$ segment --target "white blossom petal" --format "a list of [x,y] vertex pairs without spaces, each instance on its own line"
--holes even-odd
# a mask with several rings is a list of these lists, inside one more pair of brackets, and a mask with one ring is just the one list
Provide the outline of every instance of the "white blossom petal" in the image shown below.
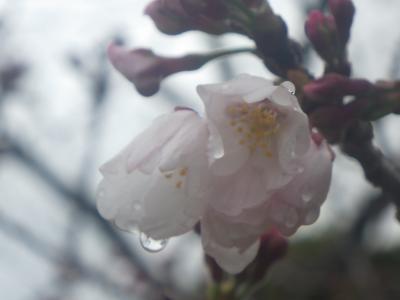
[[[161,158],[160,155],[162,147],[181,129],[183,125],[194,118],[198,118],[196,113],[191,110],[181,110],[161,116],[154,121],[151,126],[140,134],[128,145],[124,151],[129,154],[126,166],[129,173],[138,168],[147,173],[151,173]],[[145,167],[148,163],[152,168]]]
[[225,176],[217,176],[212,180],[214,181],[213,188],[210,192],[210,205],[216,210],[222,212],[227,215],[234,216],[240,214],[244,209],[256,206],[263,202],[267,197],[268,193],[263,176],[263,171],[259,168],[255,168],[250,165],[247,165],[233,175]]
[[[97,205],[101,214],[106,218],[111,220],[121,228],[128,230],[135,226],[149,236],[155,239],[163,239],[181,234],[190,230],[199,219],[206,204],[204,195],[208,189],[208,160],[207,153],[208,131],[207,123],[191,110],[181,110],[160,118],[148,129],[137,138],[117,156],[101,168],[104,177],[99,186]],[[147,167],[144,173],[143,166]],[[149,164],[153,168],[147,168]]]
[[259,247],[259,242],[258,240],[245,249],[242,250],[237,247],[225,247],[220,245],[218,241],[214,239],[212,235],[207,231],[202,229],[202,241],[203,247],[205,251],[209,256],[213,257],[220,266],[227,272],[233,274],[239,273],[254,259],[257,254]]

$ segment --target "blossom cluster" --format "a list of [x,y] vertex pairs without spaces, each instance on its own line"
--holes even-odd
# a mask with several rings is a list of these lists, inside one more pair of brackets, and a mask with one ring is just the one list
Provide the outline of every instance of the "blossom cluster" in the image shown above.
[[180,108],[155,120],[151,126],[139,135],[115,157],[101,167],[103,178],[98,189],[98,208],[103,217],[111,221],[121,229],[130,230],[134,228],[155,240],[162,240],[191,231],[196,224],[200,223],[202,243],[205,250],[226,272],[239,273],[256,257],[259,246],[259,238],[269,229],[273,228],[285,235],[292,235],[300,226],[314,223],[319,215],[320,207],[328,192],[331,177],[332,155],[328,145],[315,130],[310,130],[308,119],[300,107],[294,92],[294,86],[289,82],[276,85],[263,78],[243,74],[227,82],[197,86],[197,90],[204,104],[205,112],[204,117],[189,108]]

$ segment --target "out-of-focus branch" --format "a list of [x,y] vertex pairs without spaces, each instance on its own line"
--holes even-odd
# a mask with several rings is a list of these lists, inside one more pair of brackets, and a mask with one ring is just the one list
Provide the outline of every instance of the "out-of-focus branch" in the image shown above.
[[383,211],[390,203],[390,198],[386,195],[382,193],[379,193],[368,198],[364,206],[359,213],[352,225],[350,229],[348,238],[351,244],[358,244],[361,242],[366,226],[373,221],[378,218]]
[[95,270],[92,266],[88,266],[76,258],[72,259],[64,254],[63,250],[57,248],[37,236],[29,230],[16,222],[9,217],[1,213],[0,214],[0,230],[11,239],[15,240],[24,246],[36,255],[47,261],[50,261],[62,267],[67,268],[69,273],[79,275],[83,278],[86,278],[96,283],[106,291],[114,295],[117,294],[122,297],[121,286],[108,278],[99,270]]
[[114,230],[108,222],[101,218],[93,204],[92,200],[86,195],[68,187],[58,178],[58,176],[28,152],[18,141],[8,138],[9,149],[9,153],[21,161],[42,179],[51,187],[58,192],[92,218],[98,226],[102,233],[112,242],[117,246],[120,251],[131,263],[134,268],[139,272],[141,277],[156,289],[161,291],[162,284],[150,274],[146,267],[135,252],[116,230]]
[[366,178],[374,185],[381,188],[383,192],[389,194],[392,201],[396,204],[397,208],[400,208],[400,174],[393,163],[388,160],[377,147],[372,144],[372,127],[370,123],[364,122],[356,122],[348,128],[341,144],[341,148],[345,153],[358,160],[364,171]]

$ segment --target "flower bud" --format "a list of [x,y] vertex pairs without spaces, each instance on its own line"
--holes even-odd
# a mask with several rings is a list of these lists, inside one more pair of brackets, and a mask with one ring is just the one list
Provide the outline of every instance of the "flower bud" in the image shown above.
[[339,142],[342,136],[343,131],[348,125],[355,117],[354,111],[346,109],[347,108],[335,105],[320,107],[315,110],[309,115],[312,126],[317,128],[323,135],[327,140],[331,144]]
[[328,2],[329,8],[331,12],[334,17],[336,23],[339,39],[342,45],[345,45],[348,41],[350,36],[350,32],[353,19],[355,12],[355,8],[353,2],[350,0],[329,0]]
[[218,20],[226,17],[227,13],[227,8],[223,1],[224,0],[180,0],[182,6],[185,10],[187,14],[192,16],[197,17],[201,15],[206,16],[211,19]]
[[329,15],[324,15],[321,11],[317,10],[311,11],[305,24],[305,31],[307,36],[313,45],[318,54],[326,61],[331,61],[335,56],[335,49],[336,37],[337,33],[335,21],[333,17]]
[[303,89],[305,96],[310,100],[321,102],[332,101],[341,101],[344,96],[349,95],[360,96],[365,94],[369,92],[372,86],[372,84],[366,80],[360,79],[349,79],[349,78],[335,73],[331,73],[326,75],[322,78],[311,82],[305,85]]
[[180,0],[155,0],[148,5],[145,9],[145,14],[149,15],[154,22],[157,28],[163,33],[172,35],[181,33],[190,29],[187,23],[187,17],[183,8],[181,5]]
[[270,11],[271,10],[268,2],[264,0],[242,0],[243,3],[249,8],[255,11],[259,11],[261,10],[266,11],[266,10]]
[[288,38],[288,31],[286,23],[280,16],[275,15],[271,10],[267,9],[254,17],[254,27],[253,32],[255,41],[258,49],[262,55],[266,66],[271,72],[281,77],[287,77],[287,71],[291,69],[297,69],[301,60],[302,50],[299,51],[300,46],[295,42]]
[[161,82],[164,78],[172,74],[182,71],[194,70],[199,68],[211,59],[206,55],[188,55],[177,58],[169,58],[158,56],[148,49],[136,49],[129,51],[121,47],[114,44],[111,44],[108,49],[108,55],[111,62],[116,69],[130,81],[134,84],[138,92],[145,96],[151,96],[159,90]]
[[190,0],[154,0],[145,8],[145,13],[150,16],[159,30],[165,34],[174,35],[182,33],[191,30],[198,30],[213,34],[221,34],[230,31],[230,29],[224,21],[220,19],[224,13],[224,8],[220,2],[220,1],[213,2],[209,0],[198,1]]
[[281,258],[285,256],[287,252],[288,248],[288,241],[278,230],[274,228],[264,233],[260,238],[260,245],[256,256],[253,262],[242,272],[237,275],[236,278],[239,282],[243,282],[248,281],[255,283],[261,281],[265,276],[272,264],[273,264]]
[[278,230],[274,229],[269,231],[262,236],[260,240],[260,247],[258,253],[254,262],[255,266],[251,277],[254,282],[260,281],[265,276],[271,265],[286,255],[288,248],[288,243],[287,239],[280,234]]
[[215,283],[219,283],[221,282],[223,278],[224,272],[221,268],[216,262],[215,259],[208,255],[205,256],[206,263],[210,272],[210,274],[212,278]]

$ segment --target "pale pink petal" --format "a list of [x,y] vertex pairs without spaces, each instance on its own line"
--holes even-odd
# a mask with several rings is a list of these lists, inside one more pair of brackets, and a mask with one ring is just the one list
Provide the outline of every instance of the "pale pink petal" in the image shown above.
[[281,86],[276,86],[276,89],[271,94],[268,98],[270,101],[277,105],[284,107],[290,107],[291,109],[298,110],[300,111],[301,109],[297,99],[289,90],[287,86],[290,84],[293,85],[293,84],[289,82],[285,82],[280,85]]
[[[148,188],[143,200],[143,218],[139,224],[139,228],[149,236],[156,239],[166,238],[184,233],[192,229],[203,213],[205,205],[207,204],[205,196],[207,192],[210,178],[208,168],[207,148],[208,134],[207,124],[198,118],[197,120],[192,120],[192,124],[187,126],[189,130],[182,128],[163,149],[162,156],[162,160],[159,169],[152,175],[152,183]],[[163,164],[164,160],[168,165]],[[185,132],[181,136],[180,132]]]
[[302,111],[287,110],[285,118],[281,123],[280,132],[276,139],[277,147],[277,152],[279,156],[279,161],[282,168],[289,173],[296,173],[301,167],[302,156],[306,153],[310,146],[311,136],[307,117]]
[[245,267],[254,259],[257,254],[259,247],[259,241],[257,240],[248,247],[242,250],[237,247],[224,247],[219,244],[219,240],[214,238],[207,230],[202,227],[202,242],[205,252],[216,260],[217,264],[221,266],[225,271],[232,274],[236,274],[244,270]]
[[205,86],[199,86],[197,90],[205,105],[207,117],[212,126],[217,130],[211,132],[212,136],[210,138],[216,141],[221,141],[224,149],[219,152],[223,152],[223,156],[213,162],[213,170],[216,175],[224,175],[231,174],[238,170],[246,161],[248,159],[249,153],[248,149],[239,144],[240,139],[230,125],[231,120],[227,113],[227,107],[233,104],[242,102],[239,96],[226,95],[221,98],[220,94],[213,92],[216,87],[207,85]]
[[235,131],[230,124],[232,120],[227,113],[228,106],[243,103],[245,98],[249,93],[253,93],[255,89],[262,89],[269,86],[270,82],[261,78],[243,74],[232,80],[222,84],[203,85],[198,86],[197,90],[204,103],[208,120],[216,130],[210,133],[217,136],[213,140],[222,141],[223,147],[223,155],[213,163],[212,170],[217,175],[228,175],[237,171],[247,160],[249,156],[249,148],[240,144],[241,138]]
[[227,215],[234,216],[240,214],[244,209],[256,206],[263,202],[267,197],[268,193],[263,176],[264,171],[260,168],[252,167],[251,165],[247,165],[236,173],[228,176],[216,176],[213,180],[213,187],[210,193],[210,205],[216,210],[222,212]]
[[155,239],[162,239],[181,234],[190,230],[199,219],[206,204],[204,195],[208,189],[209,178],[207,150],[208,136],[208,128],[207,123],[191,110],[179,110],[158,119],[117,156],[101,168],[104,177],[99,186],[98,199],[98,207],[101,214],[106,218],[113,221],[116,225],[123,229],[128,229],[134,227]]
[[275,193],[272,198],[272,204],[269,213],[275,225],[285,234],[289,235],[294,233],[300,225],[309,225],[316,221],[319,215],[319,208],[325,199],[328,192],[331,178],[332,162],[332,157],[328,146],[325,141],[318,145],[312,142],[309,150],[303,159],[304,168],[302,172],[295,176],[291,182],[285,187]]
[[[107,219],[114,222],[118,221],[119,222],[127,224],[131,222],[124,222],[127,214],[134,224],[137,220],[138,216],[136,212],[137,205],[141,204],[144,194],[149,183],[149,176],[142,173],[136,172],[128,174],[124,168],[120,168],[118,173],[103,173],[104,177],[98,187],[96,196],[97,200],[97,208],[102,216]],[[115,160],[115,164],[123,162]]]
[[237,274],[243,271],[248,264],[253,261],[256,256],[258,252],[259,246],[259,240],[245,250],[243,252],[236,248],[226,248],[222,247],[217,244],[209,244],[204,247],[205,252],[210,256],[214,258],[218,265],[222,267],[225,271],[231,274]]
[[[178,174],[176,179],[173,177],[169,179],[164,176],[160,171],[153,175],[152,181],[143,200],[142,217],[138,224],[139,229],[144,232],[149,236],[157,240],[164,239],[182,234],[191,230],[198,221],[203,211],[203,207],[199,207],[203,199],[194,197],[188,194],[186,179],[181,179]],[[198,211],[192,210],[187,212],[187,206],[193,202],[197,205]],[[179,181],[181,184],[177,185]]]
[[294,174],[291,172],[289,172],[282,167],[277,156],[280,154],[275,150],[271,157],[267,157],[261,154],[259,155],[254,155],[251,159],[251,163],[254,168],[262,169],[261,178],[264,188],[271,194],[273,191],[282,187],[292,180]]
[[179,110],[160,117],[153,121],[153,124],[147,129],[135,138],[125,150],[129,155],[126,166],[129,173],[133,171],[133,170],[138,169],[147,173],[151,173],[154,169],[161,159],[161,150],[183,126],[195,118],[199,118],[196,113],[190,110]]
[[282,196],[289,202],[292,203],[298,207],[319,206],[325,199],[330,185],[332,165],[332,156],[329,147],[325,141],[318,145],[312,142],[309,150],[303,159],[304,170],[300,173],[288,184],[287,188],[281,191]]
[[218,245],[228,248],[236,247],[241,250],[246,249],[255,242],[258,238],[266,229],[262,220],[260,221],[259,213],[257,217],[259,223],[254,222],[250,222],[241,214],[234,217],[226,215],[222,212],[216,210],[209,206],[203,215],[201,222],[201,230],[207,237],[210,236],[220,244]]

